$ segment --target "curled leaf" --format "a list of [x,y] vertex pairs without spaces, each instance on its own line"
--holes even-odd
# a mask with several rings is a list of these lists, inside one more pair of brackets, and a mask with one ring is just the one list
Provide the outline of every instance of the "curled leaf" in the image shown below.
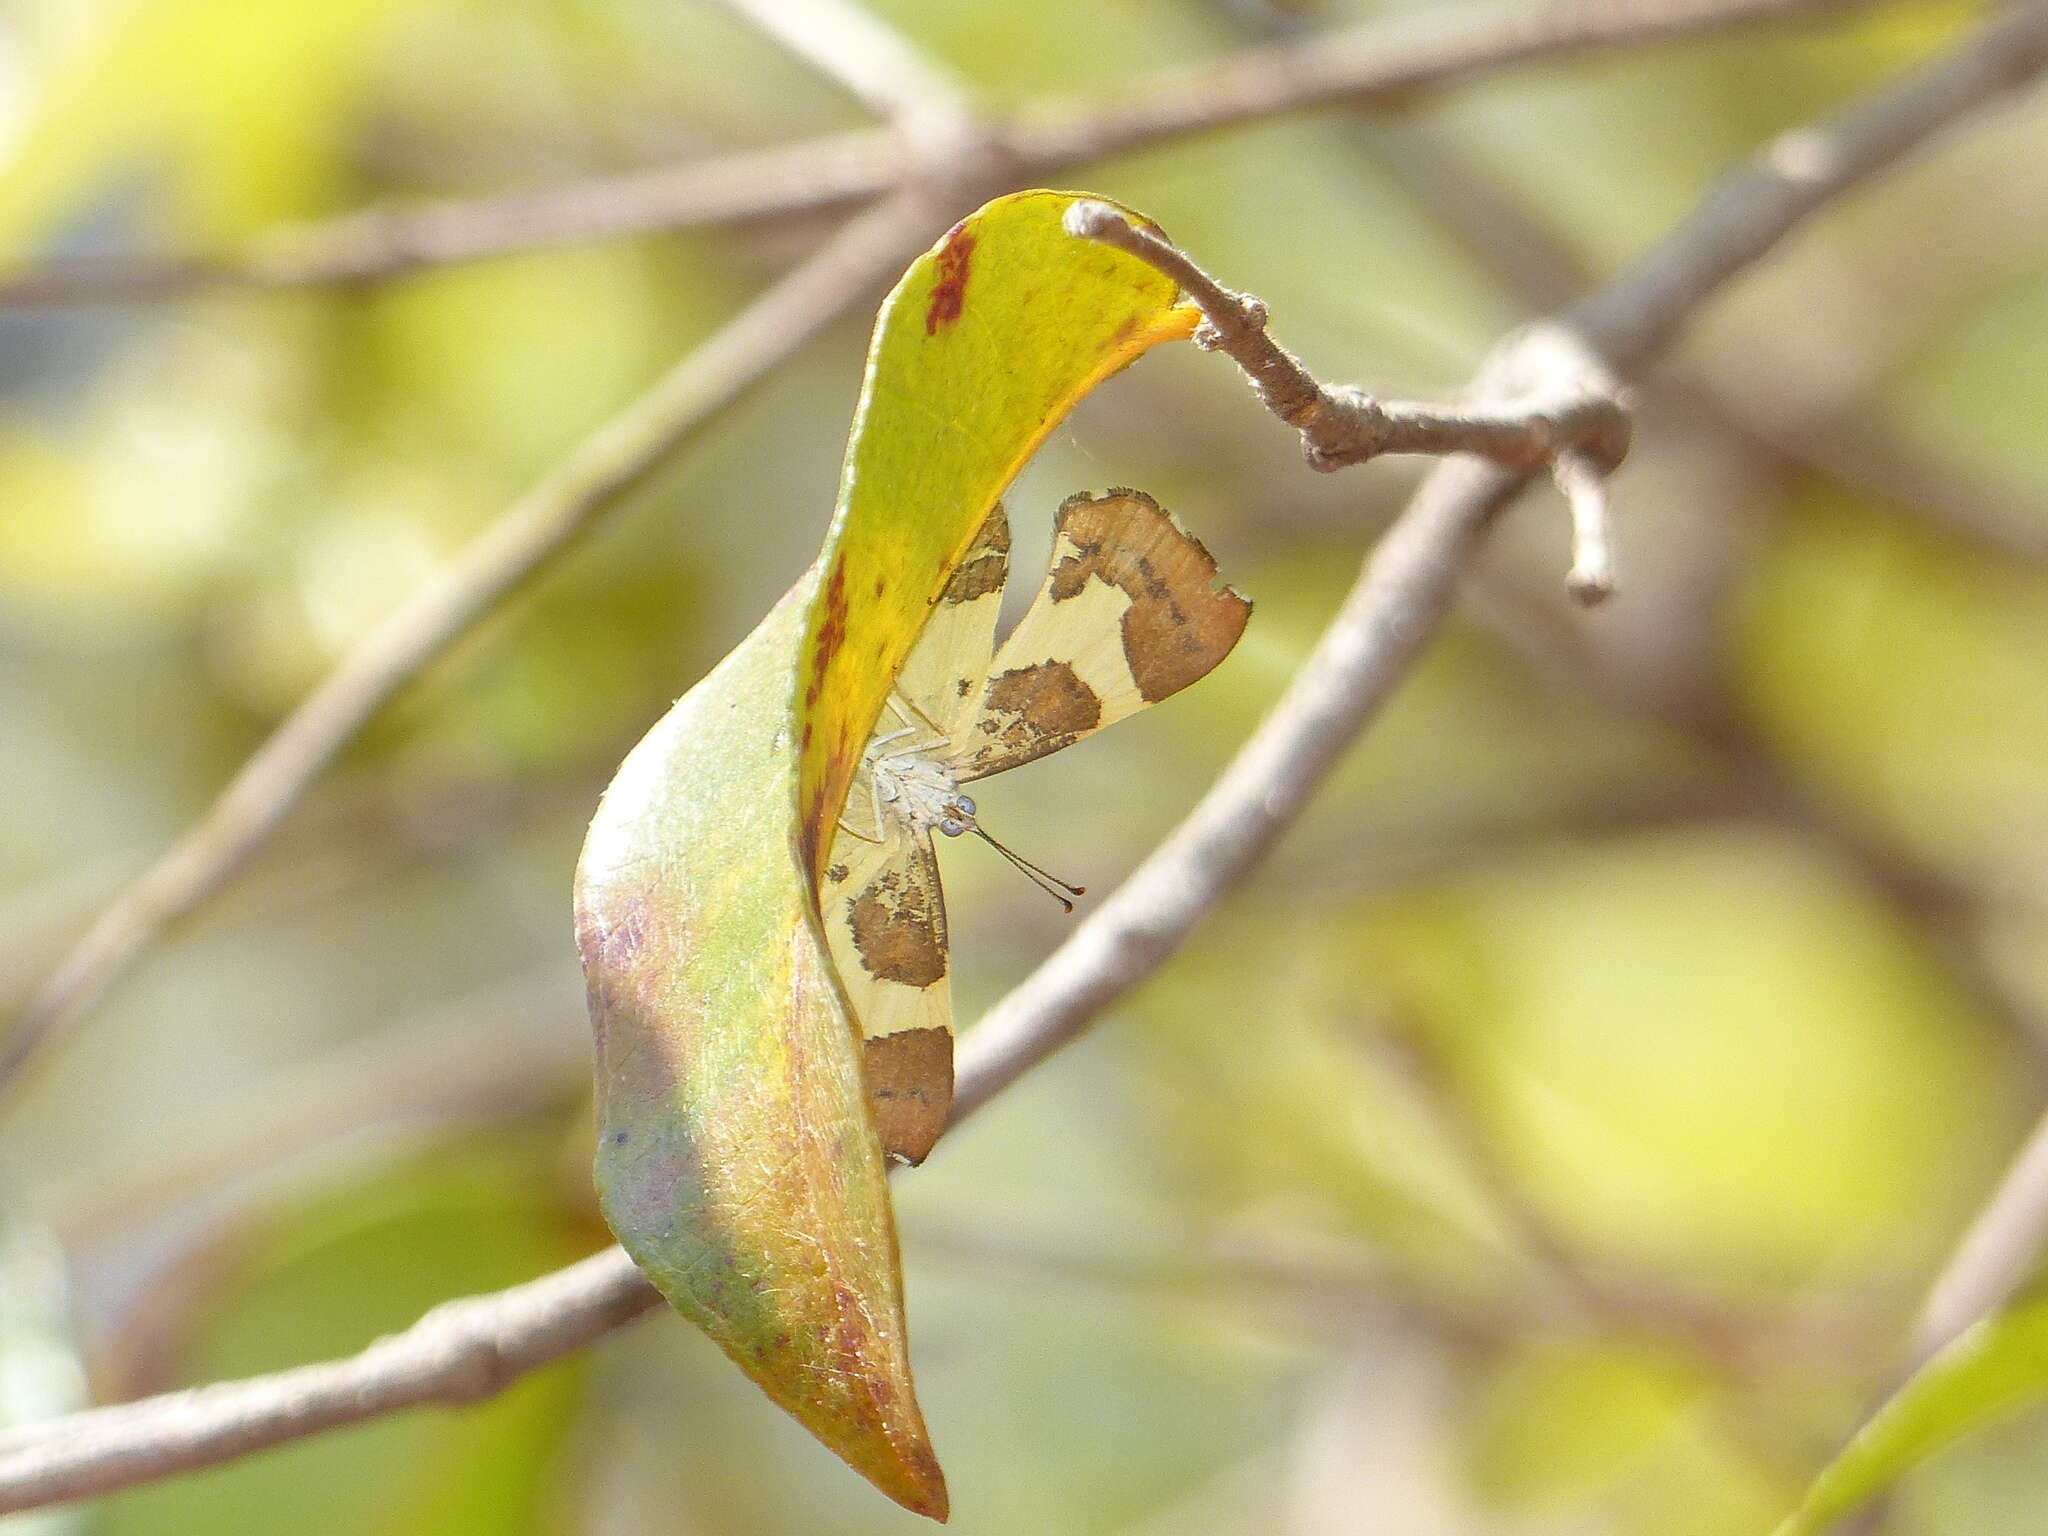
[[1060,221],[1073,195],[1030,191],[997,200],[961,223],[906,273],[879,315],[833,526],[821,559],[760,626],[630,753],[596,813],[577,873],[577,926],[597,1044],[599,1198],[615,1234],[676,1308],[704,1328],[767,1394],[889,1496],[915,1511],[944,1519],[947,1491],[913,1392],[885,1158],[867,1109],[859,1032],[820,935],[816,869],[881,708],[935,601],[1009,479],[1087,390],[1158,341],[1188,336],[1195,320],[1160,273],[1121,253],[1067,236]]

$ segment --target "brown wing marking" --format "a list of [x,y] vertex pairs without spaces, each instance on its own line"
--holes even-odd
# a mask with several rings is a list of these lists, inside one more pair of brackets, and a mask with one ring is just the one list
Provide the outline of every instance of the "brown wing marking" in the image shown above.
[[1133,490],[1112,490],[1100,499],[1083,494],[1068,498],[1058,513],[1059,537],[1047,591],[1054,603],[1064,603],[1085,592],[1092,578],[1124,592],[1131,601],[1121,623],[1124,656],[1144,704],[1156,703],[1204,676],[1234,648],[1248,621],[1251,604],[1232,588],[1215,589],[1219,569],[1207,548],[1149,496]]
[[924,1161],[949,1118],[953,1087],[953,1050],[951,1029],[930,1027],[904,1030],[864,1040],[864,1066],[870,1112],[886,1153],[913,1166]]
[[873,842],[842,829],[827,861],[822,905],[828,946],[862,1033],[870,1109],[885,1151],[904,1162],[919,1163],[929,1151],[949,1115],[953,1088],[948,943],[942,893],[930,837],[889,816],[884,838]]
[[1227,655],[1243,632],[1252,605],[1230,587],[1216,588],[1217,567],[1206,548],[1142,491],[1113,490],[1100,497],[1073,495],[1059,509],[1052,564],[1043,589],[994,658],[975,716],[950,734],[956,745],[951,758],[964,780],[985,777],[1050,754],[1197,681]]

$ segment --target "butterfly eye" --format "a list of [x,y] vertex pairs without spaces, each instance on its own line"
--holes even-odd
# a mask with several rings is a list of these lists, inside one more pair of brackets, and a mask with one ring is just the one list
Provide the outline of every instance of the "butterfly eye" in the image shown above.
[[967,823],[961,820],[950,816],[941,819],[937,824],[940,831],[948,837],[958,837],[967,831]]
[[977,804],[972,798],[965,795],[958,795],[954,801],[954,808],[964,817],[973,817],[977,811]]

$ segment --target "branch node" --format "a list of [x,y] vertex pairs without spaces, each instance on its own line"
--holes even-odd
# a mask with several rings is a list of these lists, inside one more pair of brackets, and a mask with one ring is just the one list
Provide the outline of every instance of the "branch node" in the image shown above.
[[1307,465],[1314,472],[1326,474],[1348,467],[1356,460],[1351,456],[1330,450],[1320,445],[1305,431],[1301,440],[1304,458]]

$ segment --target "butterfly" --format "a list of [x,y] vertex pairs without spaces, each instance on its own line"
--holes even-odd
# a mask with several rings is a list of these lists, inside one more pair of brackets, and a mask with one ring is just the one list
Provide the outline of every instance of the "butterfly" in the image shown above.
[[996,506],[949,580],[901,671],[856,775],[826,865],[820,899],[829,950],[861,1029],[869,1106],[885,1151],[898,1162],[921,1163],[946,1123],[954,1090],[947,926],[932,834],[981,836],[1062,900],[1080,893],[994,841],[980,826],[964,785],[1039,759],[1180,690],[1210,672],[1234,647],[1249,617],[1251,603],[1229,587],[1216,588],[1217,564],[1203,545],[1145,493],[1115,488],[1102,496],[1072,495],[1058,510],[1053,556],[1044,586],[998,650],[994,636],[1009,564],[1010,532],[1003,509]]

